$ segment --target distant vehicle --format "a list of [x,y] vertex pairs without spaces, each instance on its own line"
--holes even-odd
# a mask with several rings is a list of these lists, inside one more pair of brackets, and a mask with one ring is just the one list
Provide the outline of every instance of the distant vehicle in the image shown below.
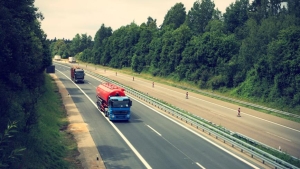
[[103,112],[104,112],[105,116],[109,118],[109,120],[113,121],[114,120],[124,120],[128,121],[130,118],[130,107],[132,106],[132,102],[129,97],[125,95],[125,89],[122,88],[111,83],[101,83],[96,89],[96,94],[98,110],[99,109]]
[[70,70],[71,72],[71,79],[76,83],[80,82],[84,83],[84,77],[85,75],[84,70],[77,66],[73,66],[73,68],[72,66]]
[[59,55],[55,55],[54,58],[54,60],[58,60],[57,61],[61,60],[61,56]]
[[76,61],[75,57],[69,57],[68,59],[70,64],[71,63],[76,62]]

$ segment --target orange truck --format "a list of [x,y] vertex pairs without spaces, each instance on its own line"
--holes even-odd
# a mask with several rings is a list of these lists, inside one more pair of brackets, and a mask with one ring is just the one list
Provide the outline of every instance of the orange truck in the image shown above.
[[70,70],[71,72],[71,77],[72,81],[76,82],[74,83],[80,83],[78,82],[84,83],[84,78],[85,74],[83,69],[77,66],[73,66],[73,68],[72,66]]

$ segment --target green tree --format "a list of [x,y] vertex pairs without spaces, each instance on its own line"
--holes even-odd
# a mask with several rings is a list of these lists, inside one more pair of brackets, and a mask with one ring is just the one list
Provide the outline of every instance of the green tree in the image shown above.
[[248,13],[249,0],[236,0],[236,2],[235,3],[231,3],[229,7],[226,8],[226,13],[224,13],[224,25],[227,32],[233,33],[235,29],[240,27],[248,20],[248,16],[247,11]]
[[188,25],[195,35],[196,34],[204,33],[205,29],[205,28],[208,23],[212,18],[214,13],[214,9],[215,5],[213,1],[209,0],[201,0],[201,2],[198,0],[194,2],[193,6],[189,12],[188,12],[186,21]]
[[44,77],[44,71],[46,67],[50,66],[52,62],[51,59],[49,45],[45,33],[41,30],[39,20],[43,19],[42,14],[37,12],[37,8],[34,7],[32,0],[20,0],[18,1],[13,0],[9,1],[0,1],[0,57],[1,55],[0,65],[1,69],[0,74],[0,92],[2,96],[0,99],[0,133],[5,133],[1,137],[1,144],[9,132],[7,126],[9,121],[18,121],[18,129],[13,128],[18,131],[18,135],[9,138],[9,146],[7,143],[5,150],[1,149],[0,157],[1,165],[6,164],[10,168],[14,168],[23,162],[17,161],[12,162],[8,153],[19,153],[18,149],[25,146],[27,138],[25,138],[37,122],[38,116],[35,108],[36,102],[43,93]]
[[300,0],[287,0],[287,5],[288,13],[291,15],[293,15],[297,17],[298,18],[300,18]]
[[269,44],[268,50],[268,54],[269,58],[266,66],[270,69],[265,72],[263,72],[264,69],[260,70],[258,73],[262,75],[267,74],[269,81],[270,86],[272,86],[270,97],[274,102],[278,97],[278,96],[282,98],[282,104],[286,104],[290,105],[294,107],[300,105],[300,97],[299,93],[300,89],[300,28],[293,26],[288,28],[281,31],[278,37],[278,39]]
[[80,34],[82,35],[76,34],[74,38],[73,38],[71,43],[70,46],[70,51],[72,56],[75,56],[76,54],[81,52],[88,48],[92,48],[93,43],[92,42],[92,37],[87,35],[88,34]]
[[105,26],[103,23],[100,28],[96,33],[94,40],[93,52],[94,54],[94,62],[92,63],[99,64],[100,64],[100,60],[103,52],[104,44],[103,45],[104,39],[106,39],[112,35],[112,31],[111,27],[105,27]]
[[169,26],[173,29],[176,29],[185,22],[186,15],[186,11],[184,5],[185,4],[180,3],[176,3],[167,13],[164,18],[164,20],[161,27],[162,28]]

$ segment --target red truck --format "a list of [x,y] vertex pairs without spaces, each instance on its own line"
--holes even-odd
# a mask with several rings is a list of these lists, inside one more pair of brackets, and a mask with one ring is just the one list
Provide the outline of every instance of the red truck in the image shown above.
[[105,82],[107,83],[101,83],[96,89],[96,93],[97,103],[98,109],[104,112],[105,116],[108,117],[111,121],[114,120],[124,120],[128,121],[130,118],[130,107],[132,106],[132,102],[129,97],[125,95],[125,89],[115,85],[111,83]]
[[84,83],[84,77],[85,75],[84,70],[77,66],[73,66],[73,68],[72,66],[70,70],[71,74],[71,78],[75,83],[80,82]]

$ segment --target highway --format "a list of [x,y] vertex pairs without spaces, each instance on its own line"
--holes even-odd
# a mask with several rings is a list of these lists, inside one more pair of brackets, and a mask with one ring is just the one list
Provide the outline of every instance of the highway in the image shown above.
[[165,101],[175,106],[212,122],[215,124],[222,126],[234,132],[238,132],[262,143],[270,146],[276,149],[280,147],[282,151],[298,158],[300,158],[300,123],[295,122],[264,113],[259,112],[245,107],[241,107],[242,116],[241,118],[237,118],[237,108],[240,107],[234,104],[225,102],[201,95],[193,93],[189,93],[189,99],[185,99],[185,91],[177,88],[156,83],[154,89],[152,86],[152,81],[142,79],[135,77],[134,81],[132,80],[132,76],[119,73],[117,75],[112,71],[103,71],[103,69],[94,70],[92,66],[85,68],[122,83],[127,86],[132,87],[142,92],[147,93],[151,96]]
[[248,168],[258,168],[258,167],[242,158],[218,146],[196,133],[150,108],[136,100],[133,100],[133,105],[131,111],[131,118],[129,122],[110,122],[95,106],[95,87],[100,84],[100,80],[87,75],[85,76],[86,82],[83,84],[74,84],[70,79],[70,68],[63,66],[56,65],[56,76],[62,81],[80,112],[84,120],[88,125],[91,135],[105,164],[106,168],[170,168],[174,169],[191,168],[198,168],[196,169],[212,168],[216,169],[221,168],[237,168],[241,169]]

